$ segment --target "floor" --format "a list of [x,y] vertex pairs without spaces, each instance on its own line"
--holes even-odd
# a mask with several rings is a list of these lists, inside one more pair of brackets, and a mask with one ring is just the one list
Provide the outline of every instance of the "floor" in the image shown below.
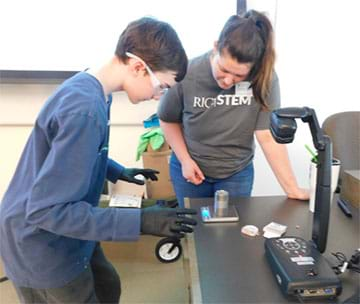
[[[165,264],[158,261],[154,254],[155,247],[160,238],[149,236],[142,236],[138,242],[124,243],[103,243],[103,247],[106,254],[118,271],[120,275],[122,284],[122,290],[121,303],[152,303],[156,304],[167,303],[188,303],[189,295],[186,287],[183,263],[182,258],[175,263]],[[0,304],[8,304],[19,303],[11,282],[7,281],[0,284]],[[2,267],[0,264],[0,277],[5,276]]]

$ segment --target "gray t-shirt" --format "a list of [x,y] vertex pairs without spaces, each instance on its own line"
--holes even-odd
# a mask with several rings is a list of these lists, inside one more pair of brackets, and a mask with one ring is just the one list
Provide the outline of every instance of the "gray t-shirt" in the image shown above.
[[[269,125],[270,111],[262,110],[260,103],[255,101],[253,97],[249,98],[235,93],[235,86],[226,90],[221,89],[218,85],[212,74],[210,62],[210,52],[194,59],[190,63],[187,74],[184,80],[173,87],[164,95],[159,104],[158,113],[159,118],[164,121],[182,123],[184,137],[189,153],[206,176],[216,178],[226,178],[240,171],[250,163],[254,155],[254,131],[268,129]],[[267,101],[270,110],[280,107],[280,96],[278,78],[274,72],[270,95]]]

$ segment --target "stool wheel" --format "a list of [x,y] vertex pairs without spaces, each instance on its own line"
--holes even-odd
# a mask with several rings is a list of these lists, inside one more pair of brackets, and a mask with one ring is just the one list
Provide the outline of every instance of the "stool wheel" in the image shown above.
[[177,261],[180,257],[182,253],[182,247],[180,241],[180,239],[172,238],[165,238],[161,240],[160,240],[156,246],[155,250],[155,254],[158,259],[163,263],[169,263]]

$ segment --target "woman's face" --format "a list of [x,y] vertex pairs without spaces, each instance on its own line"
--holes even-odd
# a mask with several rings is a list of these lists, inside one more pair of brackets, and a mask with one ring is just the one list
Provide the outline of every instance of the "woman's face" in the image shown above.
[[252,67],[252,63],[240,63],[230,56],[227,51],[223,51],[223,54],[220,55],[219,51],[215,51],[211,57],[211,64],[212,72],[213,76],[220,88],[224,89],[228,89],[237,83],[246,80],[250,72]]

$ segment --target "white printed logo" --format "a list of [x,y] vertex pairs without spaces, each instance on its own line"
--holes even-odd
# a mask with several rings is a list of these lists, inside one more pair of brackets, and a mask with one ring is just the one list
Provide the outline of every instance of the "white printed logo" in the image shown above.
[[207,108],[221,106],[237,106],[246,105],[250,106],[252,101],[252,94],[244,94],[240,95],[219,95],[216,97],[200,97],[194,96],[193,107],[196,108]]

